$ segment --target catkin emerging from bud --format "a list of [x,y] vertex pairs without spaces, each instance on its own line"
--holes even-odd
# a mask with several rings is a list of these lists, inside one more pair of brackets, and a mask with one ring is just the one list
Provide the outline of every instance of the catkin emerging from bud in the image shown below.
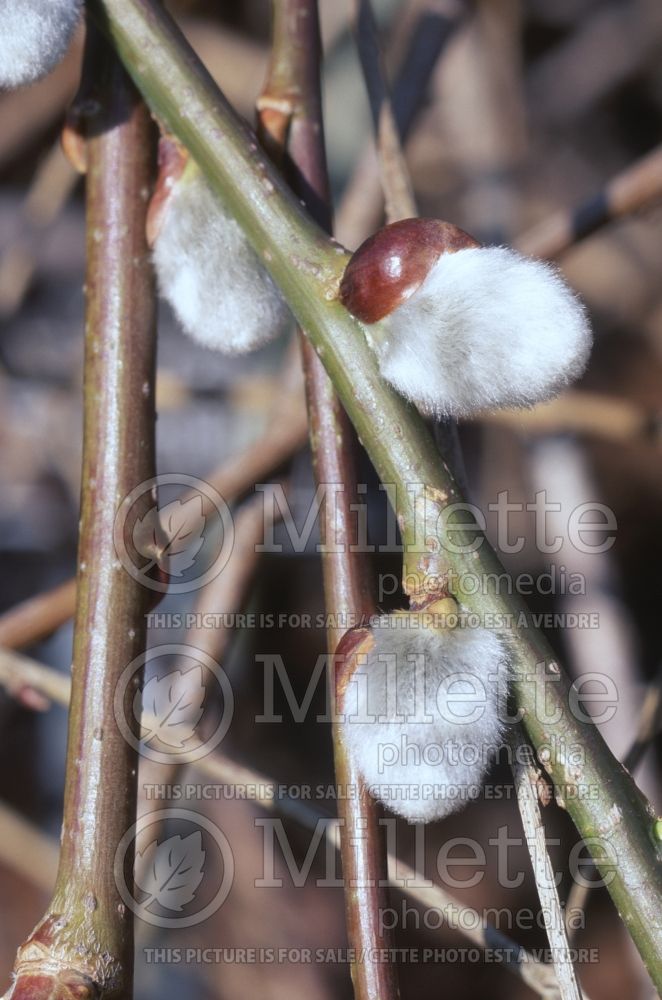
[[194,164],[190,164],[170,189],[153,247],[153,255],[161,293],[170,303],[185,331],[203,346],[229,354],[242,354],[255,349],[275,338],[287,325],[290,315],[285,302],[246,238],[240,226],[227,212]]
[[509,669],[504,646],[494,633],[482,628],[400,628],[406,615],[384,616],[373,625],[368,643],[362,643],[340,708],[344,715],[343,736],[348,752],[371,792],[390,808],[411,822],[435,820],[456,811],[478,795],[489,763],[503,736]]
[[378,357],[381,375],[423,412],[441,417],[469,414],[484,408],[531,405],[547,399],[582,374],[588,360],[592,337],[585,309],[554,267],[502,247],[481,247],[473,237],[452,224],[434,219],[405,219],[380,229],[351,256],[340,285],[338,296],[349,312],[362,322],[369,343]]
[[521,256],[510,249],[493,247],[466,249],[440,256],[420,287],[385,320],[385,333],[369,339],[377,355],[383,377],[424,412],[439,415],[466,415],[482,408],[528,406],[550,398],[583,373],[593,340],[584,308],[553,267]]
[[34,82],[49,73],[65,55],[81,13],[82,0],[3,0],[0,4],[0,88],[12,89]]

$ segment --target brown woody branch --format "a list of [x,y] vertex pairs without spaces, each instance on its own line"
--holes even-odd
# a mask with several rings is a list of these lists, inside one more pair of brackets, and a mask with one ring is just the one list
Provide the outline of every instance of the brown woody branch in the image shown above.
[[[319,223],[330,230],[329,187],[325,157],[321,107],[320,78],[321,48],[316,0],[274,0],[274,43],[271,69],[259,105],[262,133],[268,132],[270,150],[287,154],[281,163],[293,189]],[[337,625],[328,630],[328,650],[333,654],[344,631],[341,622],[351,624],[374,609],[366,559],[351,549],[356,528],[351,506],[356,500],[357,437],[323,366],[307,338],[300,337],[307,392],[311,444],[317,484],[342,487],[332,503],[325,502],[322,511],[322,536],[329,547],[322,553],[326,610]],[[338,723],[333,728],[335,775],[340,788],[359,788],[357,797],[338,795],[341,822],[340,845],[345,891],[345,905],[349,945],[359,957],[352,963],[352,978],[356,1000],[390,1000],[399,996],[394,966],[375,957],[378,950],[389,947],[388,934],[380,928],[379,911],[386,903],[387,870],[385,844],[379,824],[380,811],[347,758]]]
[[[120,568],[114,548],[113,527],[119,503],[134,487],[154,475],[154,307],[153,280],[144,236],[146,200],[152,172],[151,126],[148,114],[115,55],[94,34],[88,35],[87,56],[97,65],[97,110],[88,120],[86,316],[82,498],[72,682],[62,841],[57,881],[48,911],[19,950],[15,968],[16,977],[8,995],[17,1000],[49,996],[53,1000],[131,996],[133,968],[133,920],[120,895],[113,873],[116,846],[135,819],[137,757],[122,736],[113,717],[114,688],[123,669],[144,650],[147,593]],[[129,858],[127,878],[133,877]]]

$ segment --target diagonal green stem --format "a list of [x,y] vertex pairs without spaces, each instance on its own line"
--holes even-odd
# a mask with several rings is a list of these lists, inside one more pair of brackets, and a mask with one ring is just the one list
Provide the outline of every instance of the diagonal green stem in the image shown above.
[[[357,325],[337,300],[338,282],[349,256],[311,220],[256,143],[254,134],[235,114],[166,12],[151,0],[94,0],[93,5],[157,117],[185,144],[242,226],[281,289],[324,363],[399,513],[408,541],[406,556],[415,570],[418,559],[428,549],[421,541],[420,515],[414,516],[422,501],[420,484],[432,484],[440,477],[431,437],[417,412],[381,382],[375,359]],[[450,479],[442,490],[441,504],[462,499]]]
[[[526,728],[583,838],[596,838],[591,845],[610,892],[658,987],[662,988],[662,901],[661,844],[655,839],[652,810],[632,780],[609,751],[597,729],[570,711],[567,682],[542,634],[533,626],[519,597],[500,592],[496,581],[505,577],[499,561],[479,532],[457,529],[447,505],[461,499],[449,471],[441,464],[420,416],[381,381],[375,360],[358,326],[334,297],[346,257],[309,219],[257,147],[253,134],[239,121],[168,15],[154,0],[95,0],[93,6],[154,112],[189,149],[242,226],[281,289],[324,364],[387,490],[403,531],[407,590],[415,596],[431,577],[443,588],[453,572],[453,592],[468,610],[502,623],[512,651],[515,696]],[[462,574],[481,581],[478,594],[463,593]],[[581,748],[581,763],[567,753],[568,747]],[[479,546],[467,551],[471,540]]]

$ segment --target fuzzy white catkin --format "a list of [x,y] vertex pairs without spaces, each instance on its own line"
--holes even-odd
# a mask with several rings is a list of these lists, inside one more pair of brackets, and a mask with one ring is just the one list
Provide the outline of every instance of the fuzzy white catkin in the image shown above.
[[458,810],[479,793],[490,759],[502,741],[509,669],[503,645],[497,636],[484,628],[459,628],[440,631],[429,628],[399,628],[393,616],[380,616],[372,630],[376,644],[351,675],[342,707],[344,718],[342,733],[347,750],[369,789],[392,810],[412,822],[429,822]]
[[283,299],[235,220],[228,215],[201,175],[186,172],[173,188],[153,250],[153,257],[161,293],[170,303],[185,331],[203,346],[229,354],[242,354],[262,346],[282,332],[290,316]]
[[65,55],[81,13],[82,0],[0,0],[0,89],[11,89],[34,82],[49,73]]
[[531,405],[550,398],[583,373],[593,341],[584,307],[552,266],[524,257],[507,248],[487,247],[442,254],[417,291],[391,314],[384,339],[371,338],[383,377],[424,412],[438,416],[463,415],[485,408]]

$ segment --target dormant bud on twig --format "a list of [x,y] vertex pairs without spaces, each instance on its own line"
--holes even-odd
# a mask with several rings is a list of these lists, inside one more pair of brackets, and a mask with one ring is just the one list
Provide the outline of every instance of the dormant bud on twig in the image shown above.
[[369,239],[353,255],[341,283],[340,298],[350,312],[362,322],[369,342],[377,356],[383,377],[425,413],[440,416],[468,414],[484,408],[532,405],[552,397],[584,371],[591,348],[591,333],[584,307],[553,267],[502,247],[483,247],[456,226],[433,219],[409,219],[387,226]]
[[158,183],[148,214],[148,238],[152,247],[160,291],[172,307],[185,331],[203,346],[229,354],[247,353],[269,342],[284,330],[290,317],[286,304],[237,223],[211,189],[195,163],[175,140],[164,136],[159,145],[160,170]]
[[65,55],[81,13],[82,0],[3,0],[0,4],[0,89],[12,89],[34,82],[49,73]]
[[431,821],[455,812],[479,795],[491,758],[502,742],[510,670],[505,647],[496,634],[483,628],[451,627],[445,623],[452,598],[431,604],[424,612],[401,612],[380,616],[367,628],[348,633],[338,649],[339,656],[347,658],[342,673],[339,707],[344,719],[342,734],[349,754],[371,793],[410,822]]

